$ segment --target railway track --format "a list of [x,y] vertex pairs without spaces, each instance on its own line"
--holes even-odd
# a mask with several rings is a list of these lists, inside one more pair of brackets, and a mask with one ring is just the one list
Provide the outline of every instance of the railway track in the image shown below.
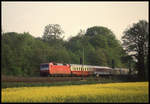
[[[4,82],[54,82],[69,81],[78,81],[82,79],[82,77],[20,77],[6,76],[2,76],[2,77],[1,81]],[[85,77],[83,78],[84,80],[89,79],[89,77]]]
[[[105,78],[100,77],[96,78],[98,77],[21,77],[7,76],[2,76],[1,79],[2,77],[1,81],[4,82],[18,82],[33,83],[47,83],[56,82],[71,81],[75,81],[86,80],[101,81],[106,80],[104,79],[109,79],[109,77],[103,77]],[[136,81],[136,78],[129,76],[114,76],[114,78],[125,80],[127,79],[129,80],[133,80],[135,79]]]

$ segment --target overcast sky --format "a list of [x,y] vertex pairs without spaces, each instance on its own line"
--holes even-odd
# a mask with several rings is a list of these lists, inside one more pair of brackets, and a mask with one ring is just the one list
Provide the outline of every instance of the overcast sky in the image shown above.
[[2,28],[4,32],[20,32],[18,33],[28,32],[35,37],[40,37],[42,36],[44,31],[44,27],[49,24],[60,24],[62,28],[65,32],[65,38],[66,38],[77,35],[81,28],[82,29],[86,30],[88,28],[94,26],[103,26],[108,28],[115,34],[117,39],[120,40],[124,30],[129,26],[130,26],[134,23],[136,23],[140,20],[143,19],[148,21],[149,16],[148,12],[148,8],[149,6],[148,1],[140,2],[53,2],[4,2],[3,0],[2,5]]

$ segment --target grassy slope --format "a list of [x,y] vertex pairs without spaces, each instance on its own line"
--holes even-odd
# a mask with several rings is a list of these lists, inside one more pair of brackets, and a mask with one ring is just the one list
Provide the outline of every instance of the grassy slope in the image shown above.
[[132,82],[128,83],[116,83],[96,84],[90,84],[78,85],[72,85],[68,86],[67,84],[63,86],[52,86],[32,87],[26,87],[12,88],[8,88],[2,89],[2,102],[148,102],[148,82]]

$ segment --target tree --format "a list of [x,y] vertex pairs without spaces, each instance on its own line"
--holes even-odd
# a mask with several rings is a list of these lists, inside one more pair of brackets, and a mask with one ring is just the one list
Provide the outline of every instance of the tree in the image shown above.
[[107,47],[107,41],[106,36],[100,35],[96,35],[90,38],[92,39],[89,40],[92,45],[96,48],[96,47],[105,48]]
[[80,29],[80,30],[77,36],[81,37],[85,35],[85,30]]
[[43,34],[43,39],[47,41],[47,40],[60,39],[62,34],[64,33],[64,32],[59,24],[50,24],[46,26],[45,25],[44,36]]
[[85,34],[85,37],[88,38],[89,42],[95,49],[96,50],[100,49],[101,50],[104,52],[104,55],[106,59],[103,60],[105,64],[105,60],[106,62],[105,66],[106,65],[107,65],[111,67],[112,65],[112,64],[111,60],[114,59],[116,67],[128,67],[126,66],[125,65],[125,64],[121,62],[121,55],[122,57],[124,53],[122,53],[123,48],[122,47],[120,41],[116,39],[115,35],[111,30],[106,27],[100,26],[96,26],[88,28]]
[[140,20],[138,23],[134,23],[132,27],[129,28],[124,31],[124,36],[122,37],[123,43],[123,45],[127,53],[134,57],[137,61],[136,65],[137,65],[136,67],[138,71],[138,75],[140,79],[145,78],[145,59],[147,58],[148,54],[148,43],[149,35],[148,26],[148,22],[144,20]]
[[89,60],[92,65],[106,66],[107,66],[107,62],[106,57],[102,49],[98,48],[100,49],[95,50],[97,51],[92,51],[89,53],[87,59],[88,57],[88,62]]
[[85,35],[88,36],[101,35],[106,35],[112,33],[108,28],[100,26],[94,26],[89,28],[88,28]]

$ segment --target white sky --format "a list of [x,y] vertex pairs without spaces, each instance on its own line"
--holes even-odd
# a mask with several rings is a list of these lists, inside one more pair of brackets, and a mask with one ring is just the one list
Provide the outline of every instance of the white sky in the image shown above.
[[136,23],[140,20],[143,19],[148,21],[149,12],[148,10],[149,6],[148,1],[140,2],[53,2],[5,2],[3,1],[1,6],[2,10],[2,28],[4,32],[20,32],[18,33],[28,32],[35,37],[40,37],[42,36],[44,31],[44,27],[49,24],[60,24],[62,28],[65,32],[65,38],[69,38],[68,37],[77,35],[81,28],[82,29],[86,30],[88,28],[94,26],[103,26],[109,28],[115,34],[117,39],[120,40],[123,32],[127,27],[133,25],[131,24]]

